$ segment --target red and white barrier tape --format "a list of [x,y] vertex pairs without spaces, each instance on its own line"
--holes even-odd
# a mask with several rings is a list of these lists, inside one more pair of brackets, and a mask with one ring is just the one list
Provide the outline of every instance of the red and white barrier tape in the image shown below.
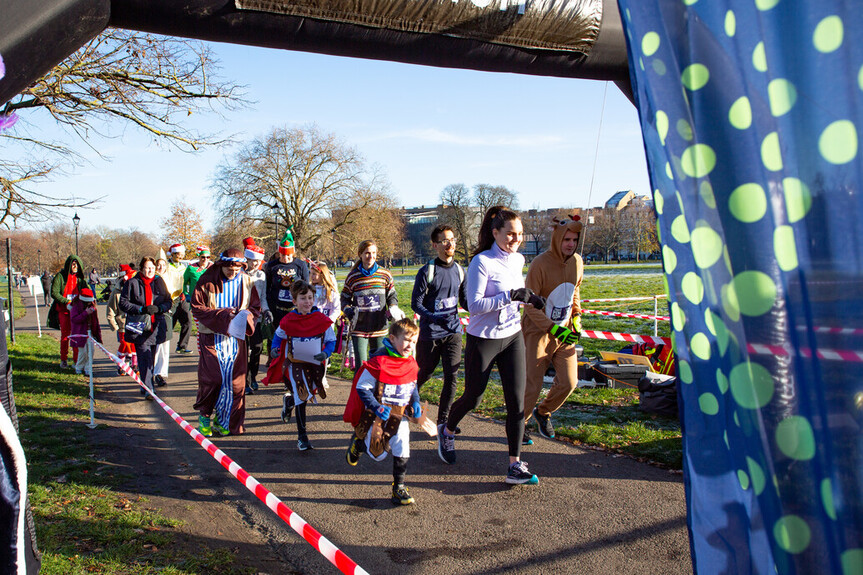
[[[819,348],[815,350],[815,356],[820,359],[834,361],[863,362],[863,352],[859,351],[841,350]],[[795,354],[788,347],[776,345],[754,344],[747,344],[747,349],[750,353],[760,355],[791,356]],[[812,358],[812,349],[804,347],[797,350],[802,355],[807,358]]]
[[589,303],[625,301],[648,301],[657,298],[663,298],[668,297],[664,294],[657,294],[659,295],[651,296],[632,297],[616,298],[592,299],[582,299],[581,302],[584,303]]
[[241,467],[185,420],[146,386],[127,364],[109,351],[94,339],[95,344],[120,368],[137,382],[171,417],[179,425],[215,459],[271,510],[284,520],[288,525],[342,572],[347,575],[368,575],[368,573],[322,535]]
[[665,316],[657,316],[641,314],[634,314],[618,312],[614,312],[599,310],[582,310],[582,314],[588,314],[608,316],[644,319],[650,320],[669,321],[671,317]]
[[626,333],[607,332],[601,331],[584,330],[580,332],[582,337],[597,339],[643,343],[650,343],[655,345],[664,344],[671,344],[670,338],[654,336],[630,334]]
[[[822,333],[844,335],[863,335],[863,329],[857,328],[822,327],[816,327],[811,330],[816,333]],[[797,326],[797,329],[801,331],[806,331],[810,329],[805,326]]]

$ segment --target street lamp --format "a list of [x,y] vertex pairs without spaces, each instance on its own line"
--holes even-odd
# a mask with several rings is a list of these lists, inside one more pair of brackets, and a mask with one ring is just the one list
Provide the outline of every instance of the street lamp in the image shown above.
[[333,270],[336,270],[338,266],[337,264],[336,249],[336,229],[335,227],[330,230],[332,234],[333,254]]
[[80,221],[80,218],[76,212],[72,219],[75,229],[75,255],[78,256],[78,229]]
[[37,249],[37,271],[40,275],[41,273],[41,249]]

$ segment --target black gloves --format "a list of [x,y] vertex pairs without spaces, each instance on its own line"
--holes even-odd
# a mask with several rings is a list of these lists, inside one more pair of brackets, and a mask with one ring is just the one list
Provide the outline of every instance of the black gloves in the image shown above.
[[142,309],[142,313],[148,315],[153,315],[159,313],[159,307],[151,304],[152,305],[143,306]]
[[342,312],[348,319],[352,321],[354,317],[356,311],[356,307],[350,306],[343,309]]
[[545,304],[545,300],[541,297],[535,294],[529,288],[517,288],[510,291],[511,300],[531,305],[537,309],[542,310]]
[[274,318],[272,312],[269,310],[264,310],[262,313],[261,317],[261,321],[264,323],[268,324],[272,324]]

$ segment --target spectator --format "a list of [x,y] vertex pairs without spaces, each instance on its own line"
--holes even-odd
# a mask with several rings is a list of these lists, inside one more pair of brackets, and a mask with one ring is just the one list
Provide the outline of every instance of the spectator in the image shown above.
[[[48,327],[61,330],[60,350],[61,368],[68,368],[68,362],[69,336],[71,332],[71,323],[68,305],[87,285],[84,275],[82,263],[78,256],[70,255],[67,259],[62,270],[54,276],[51,287],[51,294],[53,302],[48,314],[47,323]],[[78,354],[78,348],[73,348],[73,362],[77,362]]]

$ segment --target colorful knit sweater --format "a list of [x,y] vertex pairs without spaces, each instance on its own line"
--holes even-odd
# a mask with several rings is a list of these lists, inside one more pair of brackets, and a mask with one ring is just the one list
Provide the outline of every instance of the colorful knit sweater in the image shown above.
[[393,278],[389,271],[379,267],[375,272],[369,275],[363,274],[358,267],[351,271],[346,278],[341,294],[341,303],[343,311],[346,307],[352,306],[356,307],[357,317],[355,326],[351,333],[356,336],[369,338],[386,336],[387,332],[387,311],[389,307],[398,304]]

